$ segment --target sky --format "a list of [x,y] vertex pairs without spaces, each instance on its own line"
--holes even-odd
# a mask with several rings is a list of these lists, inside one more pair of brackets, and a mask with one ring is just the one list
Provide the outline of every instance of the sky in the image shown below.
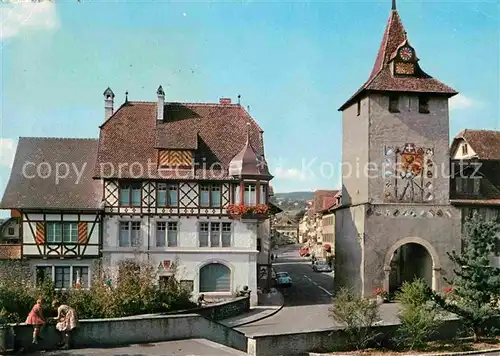
[[[156,89],[161,83],[166,93],[166,101],[193,102],[217,102],[222,97],[231,97],[234,103],[241,94],[241,102],[264,130],[266,156],[274,178],[272,183],[276,192],[340,188],[341,171],[342,121],[338,108],[366,81],[373,65],[391,7],[391,0],[355,1],[147,1],[117,1],[57,0],[36,2],[0,1],[1,84],[0,89],[0,192],[5,189],[19,136],[68,137],[99,137],[98,127],[104,120],[103,92],[109,85],[116,94],[115,108],[123,102],[128,90],[129,100],[156,101]],[[451,100],[450,136],[465,128],[500,129],[500,15],[500,3],[496,1],[399,1],[396,5],[424,71],[461,92]]]

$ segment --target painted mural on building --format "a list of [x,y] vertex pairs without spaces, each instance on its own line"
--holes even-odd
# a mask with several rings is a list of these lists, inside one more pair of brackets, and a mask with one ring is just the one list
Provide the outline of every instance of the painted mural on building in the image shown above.
[[434,171],[435,167],[433,160],[434,148],[417,147],[414,143],[407,143],[401,147],[395,146],[385,146],[384,172],[385,182],[384,197],[384,201],[389,202],[430,202],[434,199],[433,190],[433,179],[435,175]]

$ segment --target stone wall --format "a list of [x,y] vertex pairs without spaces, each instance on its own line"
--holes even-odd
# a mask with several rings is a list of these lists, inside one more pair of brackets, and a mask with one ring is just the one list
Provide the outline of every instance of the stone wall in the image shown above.
[[[73,347],[78,348],[101,347],[110,347],[143,343],[149,343],[198,338],[202,338],[245,352],[247,351],[247,337],[242,333],[196,314],[187,314],[185,315],[154,315],[109,319],[82,320],[75,332],[73,340]],[[16,349],[31,347],[33,329],[27,325],[12,326],[15,334],[15,345]],[[46,349],[55,349],[59,339],[54,325],[48,325],[42,329],[42,341],[39,346]]]
[[[334,350],[341,350],[345,348],[347,336],[343,329],[335,328],[316,331],[269,335],[253,335],[248,338],[248,354],[255,356],[274,356],[279,355],[296,356],[303,355],[309,352],[330,352]],[[458,335],[461,324],[458,319],[444,321],[434,339],[437,340],[443,340],[450,339]],[[386,342],[395,335],[398,325],[385,325],[373,327],[375,334],[379,335],[376,341],[381,343]]]
[[190,314],[195,313],[200,315],[211,320],[216,321],[226,319],[248,312],[250,309],[250,301],[249,297],[239,297],[234,300],[210,305],[203,307],[198,308],[179,311],[171,313],[169,315],[173,315]]

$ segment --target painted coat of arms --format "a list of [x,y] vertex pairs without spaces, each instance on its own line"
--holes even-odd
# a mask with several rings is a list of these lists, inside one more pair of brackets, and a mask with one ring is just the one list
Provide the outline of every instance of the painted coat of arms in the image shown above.
[[434,166],[432,158],[434,151],[430,148],[417,147],[412,143],[407,143],[402,147],[385,147],[385,169],[384,171],[385,179],[384,200],[390,202],[421,202],[433,200],[432,189],[432,179],[434,175],[432,168]]

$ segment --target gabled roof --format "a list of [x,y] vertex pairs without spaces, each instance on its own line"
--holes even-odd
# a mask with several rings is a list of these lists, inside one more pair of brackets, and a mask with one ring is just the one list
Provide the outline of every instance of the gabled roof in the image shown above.
[[476,158],[482,160],[500,160],[500,131],[490,130],[477,130],[465,129],[456,135],[452,143],[451,148],[452,154],[461,140],[465,140],[468,145],[473,149],[477,156]]
[[407,34],[395,5],[393,4],[377,55],[373,69],[368,79],[355,94],[348,99],[339,109],[341,111],[349,106],[360,97],[363,93],[371,91],[416,92],[416,93],[439,94],[450,96],[457,94],[455,90],[426,74],[417,63],[415,64],[416,70],[415,76],[399,77],[393,75],[390,67],[390,63],[394,58],[398,49],[407,43]]
[[[101,127],[98,156],[94,172],[96,178],[102,174],[107,177],[136,178],[190,179],[225,180],[232,178],[228,175],[229,162],[245,147],[247,131],[247,123],[250,123],[249,135],[251,144],[257,155],[264,156],[264,149],[261,137],[262,130],[240,104],[213,104],[165,103],[164,120],[159,122],[156,117],[157,113],[157,102],[139,102],[131,101],[121,106]],[[194,150],[196,166],[193,170],[176,171],[178,170],[157,169],[158,148],[173,150]],[[117,168],[121,165],[135,165],[130,169],[123,169],[120,176]],[[143,167],[143,173],[133,169]]]
[[315,213],[318,213],[324,210],[326,205],[330,204],[335,199],[337,194],[340,191],[336,190],[319,190],[314,192],[314,198],[313,209]]
[[[92,179],[95,160],[97,153],[97,139],[47,138],[21,137],[19,140],[11,173],[0,207],[4,209],[57,209],[80,210],[99,210],[102,197],[102,186],[100,181]],[[59,166],[59,180],[56,179],[56,170]]]

